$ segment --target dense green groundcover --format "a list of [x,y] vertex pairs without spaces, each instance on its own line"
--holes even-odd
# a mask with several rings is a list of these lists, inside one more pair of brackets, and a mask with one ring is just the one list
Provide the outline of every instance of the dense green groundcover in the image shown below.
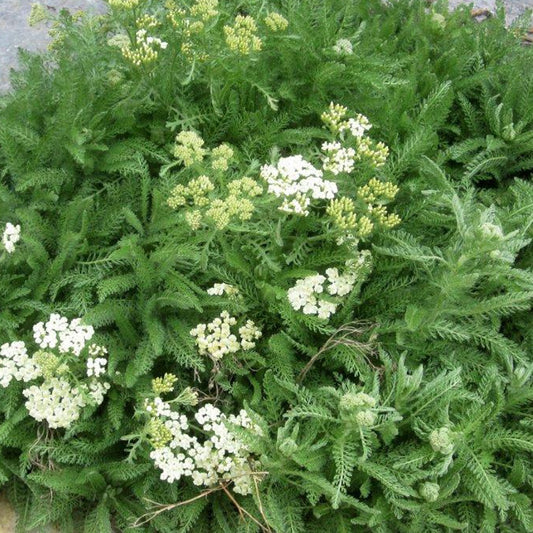
[[527,19],[506,30],[503,13],[482,22],[472,21],[467,7],[450,14],[445,4],[402,0],[385,5],[378,0],[196,0],[109,0],[109,13],[99,17],[62,12],[52,21],[42,6],[32,9],[32,22],[50,24],[54,42],[46,56],[22,54],[24,68],[13,76],[13,91],[0,100],[0,411],[0,483],[18,512],[20,532],[54,522],[65,532],[330,532],[533,531],[532,486],[533,257],[533,48],[520,45]]

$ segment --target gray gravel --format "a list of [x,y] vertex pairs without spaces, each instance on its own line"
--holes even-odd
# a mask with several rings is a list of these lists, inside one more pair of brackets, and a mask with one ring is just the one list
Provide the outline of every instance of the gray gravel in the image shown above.
[[[17,65],[17,48],[22,48],[33,51],[45,49],[49,41],[48,30],[42,24],[38,27],[29,27],[28,18],[31,10],[32,0],[0,0],[0,92],[6,91],[9,87],[9,70]],[[104,0],[43,0],[43,4],[54,12],[66,7],[71,12],[82,10],[94,13],[103,12],[105,8]]]
[[[17,54],[17,48],[21,47],[32,51],[44,49],[48,41],[47,29],[42,27],[29,27],[28,18],[31,8],[32,0],[0,0],[0,93],[6,91],[9,87],[9,70],[16,66]],[[103,0],[44,0],[44,4],[54,10],[66,8],[73,12],[80,10],[96,13],[105,11],[105,4]],[[508,23],[528,9],[533,9],[533,0],[503,0],[506,7]],[[475,7],[484,8],[494,11],[495,7],[495,0],[474,0]],[[453,8],[461,4],[470,4],[463,0],[449,0],[450,6]]]
[[[504,4],[506,13],[506,19],[508,24],[522,14],[528,9],[533,9],[533,0],[504,0]],[[496,10],[496,0],[472,0],[472,2],[461,0],[449,0],[450,10],[462,4],[473,4],[473,7],[481,9],[487,9],[493,12]]]

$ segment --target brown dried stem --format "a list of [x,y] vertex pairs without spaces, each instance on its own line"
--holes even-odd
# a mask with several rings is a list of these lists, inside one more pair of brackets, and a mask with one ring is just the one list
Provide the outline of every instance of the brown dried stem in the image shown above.
[[365,343],[357,340],[353,337],[358,337],[372,330],[376,325],[369,322],[360,321],[356,321],[343,325],[338,328],[318,351],[309,361],[300,373],[297,379],[298,384],[302,382],[311,368],[318,359],[327,352],[336,346],[341,345],[347,346],[352,348],[362,356],[372,368],[376,369],[375,365],[371,362],[369,356],[374,353],[373,342],[374,338],[372,336],[369,341]]

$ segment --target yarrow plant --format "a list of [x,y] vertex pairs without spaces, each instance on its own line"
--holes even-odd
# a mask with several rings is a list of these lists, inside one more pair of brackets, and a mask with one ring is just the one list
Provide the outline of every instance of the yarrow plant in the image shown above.
[[15,505],[20,531],[45,530],[50,522],[62,531],[174,533],[187,531],[297,533],[327,531],[527,533],[532,530],[531,348],[533,159],[532,47],[521,46],[520,37],[531,25],[523,18],[507,29],[501,10],[485,21],[472,22],[469,8],[447,13],[445,2],[360,0],[237,1],[197,0],[107,0],[108,9],[95,16],[35,6],[30,22],[49,26],[52,44],[44,56],[23,51],[8,94],[0,98],[0,345],[0,488]]
[[[33,330],[34,341],[38,348],[29,356],[27,346],[22,340],[3,344],[0,349],[0,385],[5,388],[9,386],[12,380],[21,381],[25,383],[39,382],[23,388],[23,394],[27,399],[25,405],[31,417],[40,422],[45,420],[50,428],[68,428],[79,418],[84,407],[101,405],[110,383],[100,379],[105,373],[107,351],[105,347],[88,343],[94,335],[94,328],[82,324],[80,319],[70,320],[57,314],[52,314],[47,322],[40,322],[34,325]],[[84,361],[86,353],[92,356]]]

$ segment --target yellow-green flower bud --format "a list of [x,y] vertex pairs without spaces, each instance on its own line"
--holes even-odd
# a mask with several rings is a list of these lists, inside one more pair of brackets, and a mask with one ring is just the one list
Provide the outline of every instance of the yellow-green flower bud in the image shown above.
[[166,446],[172,439],[172,433],[159,418],[154,417],[149,420],[148,425],[148,430],[150,437],[150,441],[154,448],[160,448]]
[[376,399],[373,397],[363,392],[357,393],[347,393],[342,396],[340,400],[339,405],[340,410],[345,411],[352,411],[361,407],[366,408],[372,408],[376,406]]
[[186,205],[187,201],[187,189],[183,185],[179,184],[171,191],[171,196],[168,198],[167,203],[171,208],[175,209],[181,206]]
[[205,206],[209,204],[209,200],[207,197],[208,193],[214,190],[214,185],[208,177],[204,175],[202,175],[190,181],[187,187],[187,191],[188,195],[192,198],[194,205],[199,206]]
[[203,161],[206,151],[203,147],[204,143],[203,139],[196,133],[192,131],[181,131],[176,137],[176,143],[173,154],[180,161],[187,167],[199,162]]
[[159,22],[155,16],[147,14],[144,14],[142,15],[136,19],[136,26],[139,28],[153,28],[159,26]]
[[255,21],[252,17],[248,16],[236,15],[234,26],[224,26],[224,30],[227,46],[232,50],[244,55],[248,55],[252,52],[260,51],[262,47],[262,40],[256,35],[257,27]]
[[375,178],[372,178],[367,184],[358,190],[358,196],[364,201],[368,203],[374,202],[378,199],[389,201],[393,199],[399,191],[398,187],[390,182],[382,182]]
[[355,417],[356,422],[362,427],[370,427],[374,425],[376,421],[377,415],[373,412],[369,410],[364,410],[366,411],[361,411],[356,414]]
[[263,188],[253,179],[249,177],[243,177],[243,178],[232,181],[228,183],[227,187],[230,195],[239,196],[257,197],[263,193]]
[[217,229],[222,230],[229,224],[230,220],[230,213],[228,210],[228,206],[224,200],[216,199],[211,202],[209,209],[205,212],[206,216],[210,218],[214,222]]
[[163,377],[157,377],[152,380],[152,391],[158,395],[162,393],[171,392],[173,389],[174,384],[177,380],[177,377],[173,374],[169,373],[165,373]]
[[197,230],[201,227],[203,218],[200,210],[196,209],[190,211],[185,214],[185,220],[189,225],[192,230]]
[[[56,355],[51,352],[48,352],[44,350],[40,350],[35,353],[33,357],[33,361],[41,368],[42,375],[45,380],[49,380],[55,377],[59,374],[58,369],[61,364],[59,359]],[[68,365],[67,370],[68,372]]]
[[273,12],[274,13],[269,13],[266,17],[264,21],[266,25],[271,31],[275,32],[282,31],[286,30],[288,26],[288,22],[286,18],[281,15],[281,14]]
[[440,487],[437,483],[426,482],[420,485],[419,494],[428,502],[434,502],[438,500],[440,489]]
[[186,387],[177,397],[174,401],[182,405],[186,405],[193,406],[198,404],[198,394],[195,390],[190,387]]
[[211,153],[212,160],[211,165],[214,170],[226,171],[228,168],[228,163],[234,155],[233,149],[229,145],[225,144],[221,144],[221,145],[213,149]]
[[339,132],[341,128],[344,124],[344,119],[348,111],[346,107],[339,104],[335,104],[331,101],[328,111],[322,113],[321,118],[322,122],[335,134]]
[[31,9],[29,17],[28,22],[30,26],[35,26],[44,21],[48,19],[48,14],[46,10],[42,4],[38,3],[31,4]]
[[190,12],[191,16],[195,16],[201,18],[205,22],[214,17],[218,16],[218,0],[198,0],[190,7]]
[[141,0],[108,0],[110,7],[114,8],[127,9],[131,9],[138,6],[140,1]]
[[452,439],[452,433],[448,427],[443,427],[432,431],[429,436],[429,440],[430,444],[434,451],[438,452],[444,455],[448,455],[452,453],[454,449],[454,445]]
[[401,223],[401,218],[396,214],[394,213],[390,213],[382,223],[384,227],[388,228],[392,228],[396,226]]
[[370,219],[366,215],[361,217],[360,216],[357,226],[357,233],[360,238],[364,238],[369,236],[373,232],[374,225]]
[[326,209],[326,213],[332,218],[335,225],[343,230],[355,229],[356,225],[355,203],[351,198],[345,197],[341,197],[336,199],[331,200],[330,203]]

